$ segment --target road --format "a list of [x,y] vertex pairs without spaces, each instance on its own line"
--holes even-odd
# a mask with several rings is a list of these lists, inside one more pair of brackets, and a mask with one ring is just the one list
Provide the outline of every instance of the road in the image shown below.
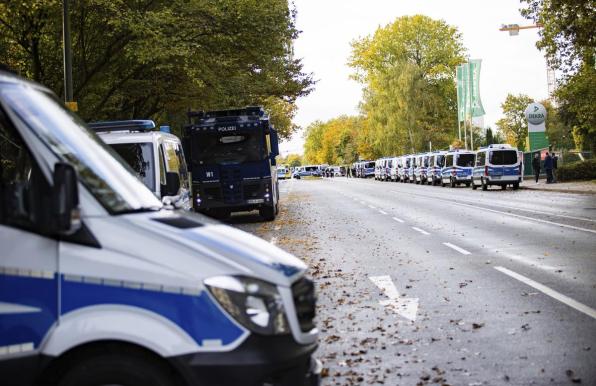
[[446,188],[356,179],[333,179],[282,181],[281,215],[272,223],[261,223],[254,215],[238,215],[229,220],[232,224],[266,239],[304,259],[317,283],[319,300],[318,319],[321,335],[318,355],[324,363],[324,385],[386,384],[505,385],[596,384],[596,196],[532,191],[473,191],[469,188]]

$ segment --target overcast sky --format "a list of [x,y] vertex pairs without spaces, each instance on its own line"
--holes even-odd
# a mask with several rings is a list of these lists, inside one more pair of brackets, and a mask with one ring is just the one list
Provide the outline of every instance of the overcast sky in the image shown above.
[[[480,84],[481,98],[486,114],[484,118],[485,126],[494,126],[494,122],[500,118],[502,112],[500,106],[508,93],[524,93],[537,100],[545,99],[548,94],[545,59],[535,46],[538,36],[536,29],[522,30],[518,36],[511,36],[506,32],[499,31],[501,24],[532,24],[519,14],[520,0],[309,0],[295,0],[297,11],[297,26],[302,32],[295,43],[295,56],[303,60],[305,72],[312,72],[318,81],[313,92],[308,96],[298,100],[298,112],[294,122],[304,128],[316,120],[327,120],[343,114],[356,115],[361,97],[361,86],[348,78],[352,70],[346,65],[350,52],[350,41],[372,34],[379,27],[390,23],[400,16],[420,14],[443,20],[459,29],[470,58],[483,60]],[[302,153],[303,132],[299,132],[289,141],[281,142],[282,154],[293,153]]]

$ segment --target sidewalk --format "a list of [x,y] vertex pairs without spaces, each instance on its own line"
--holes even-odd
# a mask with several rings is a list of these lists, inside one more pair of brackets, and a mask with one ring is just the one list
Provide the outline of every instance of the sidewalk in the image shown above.
[[538,184],[535,183],[533,178],[528,178],[519,186],[523,189],[532,190],[548,191],[565,193],[588,194],[596,194],[596,180],[588,181],[564,182],[559,183],[547,184],[545,179],[541,179]]

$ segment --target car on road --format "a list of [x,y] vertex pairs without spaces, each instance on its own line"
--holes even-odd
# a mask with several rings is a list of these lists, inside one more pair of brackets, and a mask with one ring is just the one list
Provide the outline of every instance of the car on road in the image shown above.
[[277,173],[278,179],[282,180],[286,179],[291,178],[291,173],[289,167],[285,166],[278,166],[277,169]]
[[302,261],[259,238],[192,212],[165,209],[161,201],[135,175],[134,171],[46,88],[14,76],[0,72],[0,275],[0,378],[2,385],[131,385],[135,386],[250,385],[276,384],[309,386],[319,384],[321,366],[312,356],[317,347],[318,331],[314,323],[315,305],[314,283],[305,276],[307,267]]
[[477,189],[478,186],[482,186],[482,190],[487,190],[489,186],[496,185],[501,187],[504,191],[509,184],[514,189],[518,189],[522,179],[522,164],[518,150],[507,144],[493,144],[478,150],[476,154],[475,166],[473,170],[471,184],[473,189]]
[[303,177],[320,177],[321,175],[321,171],[319,166],[317,165],[307,165],[305,166],[301,166],[297,168],[292,176],[292,177],[296,179],[300,179]]
[[375,161],[363,161],[361,167],[361,177],[364,178],[374,177],[375,169],[375,165],[376,167]]
[[187,166],[180,139],[175,135],[162,131],[155,131],[155,123],[150,120],[125,120],[118,121],[91,122],[87,126],[95,131],[101,139],[111,147],[133,170],[138,178],[163,202],[185,210],[191,210],[192,203],[190,195],[190,185]]
[[427,180],[428,184],[436,185],[441,182],[441,170],[444,165],[446,151],[436,151],[429,154],[428,166],[427,171]]
[[444,188],[448,183],[452,187],[458,186],[462,183],[469,187],[472,180],[472,173],[474,166],[476,153],[472,151],[455,149],[450,151],[445,154],[445,165],[441,171],[441,184]]

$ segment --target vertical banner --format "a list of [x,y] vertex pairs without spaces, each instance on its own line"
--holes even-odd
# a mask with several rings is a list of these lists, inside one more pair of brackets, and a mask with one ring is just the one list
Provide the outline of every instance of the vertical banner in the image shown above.
[[471,97],[470,105],[470,113],[472,117],[477,117],[482,116],[486,113],[483,108],[480,96],[479,82],[480,78],[481,63],[481,59],[474,59],[469,61],[469,71],[470,93],[470,99]]

